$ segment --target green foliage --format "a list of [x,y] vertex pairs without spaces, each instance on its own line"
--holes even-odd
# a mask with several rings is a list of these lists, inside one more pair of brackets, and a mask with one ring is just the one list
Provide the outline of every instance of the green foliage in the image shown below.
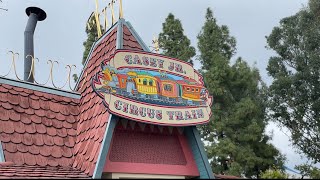
[[296,165],[295,169],[299,170],[302,176],[302,178],[304,177],[308,177],[314,179],[320,179],[320,169],[315,167],[311,167],[313,166],[309,164],[302,164],[297,166]]
[[283,171],[276,168],[272,168],[274,169],[269,169],[261,173],[261,179],[288,179],[288,174],[284,173]]
[[[83,43],[83,45],[85,49],[83,54],[82,65],[84,65],[87,58],[90,52],[90,50],[93,44],[97,39],[98,38],[97,25],[93,22],[95,22],[95,18],[96,17],[92,16],[89,21],[89,24],[90,28],[86,25],[87,40]],[[104,29],[101,25],[101,31],[104,32]]]
[[74,82],[77,82],[78,78],[79,78],[77,74],[74,74],[72,75]]
[[207,69],[213,66],[219,65],[220,61],[213,60],[217,58],[219,59],[224,58],[223,61],[229,60],[235,53],[236,49],[236,42],[235,38],[229,35],[228,27],[224,25],[220,26],[217,25],[216,20],[213,16],[211,9],[207,9],[206,20],[205,24],[202,30],[198,36],[198,47],[201,53],[199,59],[202,64],[204,69]]
[[301,10],[296,14],[292,16],[284,18],[280,21],[280,26],[274,28],[272,32],[267,38],[268,46],[278,54],[270,59],[267,69],[270,76],[274,79],[272,84],[269,88],[269,107],[271,111],[270,118],[278,122],[289,129],[291,133],[291,138],[293,143],[298,149],[316,162],[320,162],[320,132],[320,70],[320,10],[320,2],[317,0],[309,0],[309,6]]
[[255,177],[259,177],[260,172],[265,170],[275,164],[281,167],[285,159],[274,146],[269,143],[270,137],[264,134],[267,123],[265,116],[266,114],[266,87],[260,78],[259,71],[255,68],[251,68],[242,58],[238,58],[234,64],[230,66],[230,58],[234,55],[236,48],[236,42],[235,38],[230,36],[227,26],[218,26],[211,10],[207,9],[206,21],[198,37],[199,40],[198,45],[201,55],[199,57],[203,65],[202,72],[206,86],[210,93],[214,98],[212,109],[213,116],[209,124],[201,127],[201,133],[205,141],[210,142],[206,149],[214,172],[238,176]]
[[163,50],[163,54],[167,56],[180,59],[189,62],[193,64],[193,62],[191,58],[195,56],[195,48],[190,45],[190,40],[184,35],[184,31],[181,23],[179,19],[175,19],[174,15],[170,13],[163,24],[162,23],[163,29],[161,29],[164,31],[159,34],[159,47]]
[[[87,38],[85,42],[83,42],[84,50],[83,54],[82,65],[85,65],[85,63],[90,52],[92,46],[95,41],[97,40],[98,36],[97,27],[95,23],[95,18],[93,15],[89,20],[89,28],[87,24],[86,25],[86,30],[85,30],[87,34]],[[78,75],[76,74],[72,74],[74,82],[77,82],[78,78]],[[103,32],[105,31],[103,27],[101,26],[100,25],[102,33]]]

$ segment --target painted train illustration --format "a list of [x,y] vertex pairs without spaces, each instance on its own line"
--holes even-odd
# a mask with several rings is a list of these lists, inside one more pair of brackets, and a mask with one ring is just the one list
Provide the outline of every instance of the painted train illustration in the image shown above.
[[205,105],[206,101],[206,89],[199,83],[192,79],[184,79],[180,77],[172,75],[168,75],[164,73],[151,71],[143,70],[130,69],[118,70],[106,64],[103,68],[102,83],[102,87],[97,90],[99,91],[108,93],[121,95],[125,97],[155,104],[175,106],[184,106],[189,105],[198,106]]

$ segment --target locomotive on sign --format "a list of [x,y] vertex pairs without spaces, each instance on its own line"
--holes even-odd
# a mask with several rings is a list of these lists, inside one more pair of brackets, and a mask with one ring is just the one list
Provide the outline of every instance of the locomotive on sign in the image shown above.
[[115,94],[123,96],[132,99],[149,103],[171,106],[200,106],[206,104],[206,89],[200,84],[191,78],[187,79],[177,76],[173,75],[169,75],[165,73],[160,71],[158,72],[145,70],[129,69],[127,68],[119,70],[115,68],[108,65],[104,65],[101,79],[102,81],[102,87],[98,91],[111,94]]

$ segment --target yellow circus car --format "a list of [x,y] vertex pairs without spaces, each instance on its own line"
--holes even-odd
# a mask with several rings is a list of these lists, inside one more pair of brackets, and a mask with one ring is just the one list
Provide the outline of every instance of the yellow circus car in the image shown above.
[[158,98],[158,83],[156,78],[149,73],[145,72],[134,72],[132,71],[127,73],[127,75],[133,79],[135,83],[136,87],[137,93],[143,96],[146,96],[146,98]]

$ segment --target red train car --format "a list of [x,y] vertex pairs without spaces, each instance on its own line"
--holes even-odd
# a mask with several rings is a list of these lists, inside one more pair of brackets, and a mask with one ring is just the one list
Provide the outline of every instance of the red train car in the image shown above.
[[159,98],[163,100],[176,101],[178,101],[179,94],[178,91],[178,85],[176,81],[170,78],[166,77],[162,77],[156,76],[156,78],[159,84],[158,86],[158,90]]
[[202,101],[203,101],[201,98],[201,92],[203,88],[203,86],[194,80],[193,79],[189,79],[187,80],[181,80],[175,81],[178,83],[179,87],[179,95],[182,97],[185,102],[189,101],[195,104],[197,104]]
[[129,75],[123,74],[117,74],[118,79],[119,83],[119,88],[121,89],[125,89],[126,87],[128,76]]

